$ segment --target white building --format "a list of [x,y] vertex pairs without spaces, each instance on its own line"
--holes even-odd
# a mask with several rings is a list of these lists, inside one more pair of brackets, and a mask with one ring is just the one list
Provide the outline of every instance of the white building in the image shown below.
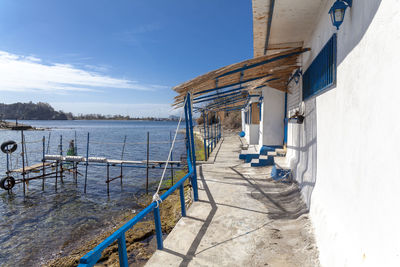
[[[322,266],[400,266],[400,217],[398,213],[400,200],[400,158],[398,140],[400,136],[400,127],[396,120],[399,108],[400,90],[396,80],[400,67],[400,0],[301,0],[253,0],[254,58],[209,72],[174,88],[178,94],[175,104],[182,105],[187,92],[191,92],[193,103],[202,105],[202,111],[212,112],[242,109],[242,129],[251,148],[240,155],[248,162],[258,158],[260,165],[274,164],[268,151],[280,147],[286,148],[286,164],[299,186],[313,223]],[[341,6],[345,11],[341,27],[335,27],[329,12]],[[342,16],[333,16],[338,20]]]
[[[400,136],[400,126],[395,122],[399,111],[400,93],[396,80],[400,67],[400,0],[356,0],[346,9],[344,20],[339,29],[333,26],[329,12],[336,0],[305,0],[301,1],[285,0],[253,0],[254,53],[255,57],[300,46],[311,50],[300,55],[298,59],[302,75],[296,75],[288,84],[286,93],[264,86],[261,99],[253,98],[242,112],[243,126],[248,141],[259,149],[263,146],[282,146],[286,140],[287,151],[286,160],[308,206],[315,231],[322,266],[400,266],[400,203],[400,158],[398,140]],[[261,121],[252,120],[249,110],[255,111],[253,103],[261,102]],[[289,118],[296,113],[304,116],[304,123],[289,122],[285,131],[284,117]]]

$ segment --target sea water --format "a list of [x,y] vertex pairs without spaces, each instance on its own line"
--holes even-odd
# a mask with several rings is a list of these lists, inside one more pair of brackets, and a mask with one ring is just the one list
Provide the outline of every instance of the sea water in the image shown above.
[[[87,194],[83,193],[85,166],[81,162],[79,169],[80,174],[76,185],[72,175],[65,173],[63,185],[58,178],[58,191],[55,193],[55,178],[48,178],[45,182],[45,191],[41,190],[42,180],[30,181],[24,198],[22,184],[17,184],[9,195],[6,190],[0,189],[0,266],[39,266],[44,262],[55,257],[67,254],[75,247],[94,237],[104,230],[118,224],[118,217],[127,212],[137,213],[140,208],[135,198],[144,193],[146,180],[146,169],[131,168],[127,167],[123,169],[123,184],[122,189],[118,178],[110,183],[110,196],[107,196],[106,177],[106,166],[97,166],[89,165],[88,172]],[[28,161],[26,166],[41,162],[43,147],[42,137],[46,139],[45,146],[46,154],[60,154],[60,138],[62,134],[62,149],[65,156],[70,140],[76,140],[78,155],[86,157],[87,147],[87,134],[90,133],[89,150],[89,157],[105,157],[109,159],[121,159],[124,139],[126,135],[125,152],[122,159],[129,160],[145,160],[147,147],[147,131],[150,137],[150,160],[166,160],[170,147],[170,135],[175,133],[177,122],[165,121],[19,121],[21,123],[47,129],[42,131],[24,131]],[[0,132],[0,143],[11,140],[21,143],[21,132],[4,130]],[[150,169],[150,194],[154,191],[161,174],[162,169]],[[173,152],[174,160],[179,159],[184,151],[183,135],[179,134]],[[19,143],[18,148],[11,157],[12,168],[20,168],[22,163],[21,146]],[[0,177],[4,177],[6,170],[6,154],[0,152]],[[110,178],[120,175],[120,167],[110,167]],[[31,176],[39,174],[34,172]]]

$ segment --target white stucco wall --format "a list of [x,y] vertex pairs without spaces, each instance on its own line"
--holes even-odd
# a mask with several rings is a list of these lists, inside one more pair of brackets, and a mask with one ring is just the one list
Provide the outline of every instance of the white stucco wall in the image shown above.
[[260,124],[260,131],[258,143],[261,148],[263,145],[276,146],[283,146],[284,130],[284,102],[285,94],[282,92],[268,87],[262,88],[263,101],[261,106],[262,112]]
[[[400,216],[398,212],[400,204],[400,158],[398,140],[400,136],[400,126],[397,122],[400,93],[396,80],[400,66],[400,0],[366,0],[353,2],[353,7],[347,10],[345,20],[338,32],[338,67],[336,87],[318,96],[306,101],[306,118],[303,125],[289,125],[287,161],[291,164],[306,201],[310,208],[310,216],[313,222],[322,266],[400,266]],[[327,14],[334,1],[332,0],[321,11],[316,28],[305,45],[312,48],[312,52],[303,57],[304,70],[335,31]]]

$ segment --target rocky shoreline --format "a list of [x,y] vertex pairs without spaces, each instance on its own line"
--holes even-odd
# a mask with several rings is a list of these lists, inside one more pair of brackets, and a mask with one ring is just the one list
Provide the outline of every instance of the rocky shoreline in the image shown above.
[[45,130],[42,128],[36,128],[32,126],[16,122],[2,121],[1,119],[0,124],[0,130]]
[[0,129],[9,130],[30,130],[35,129],[32,126],[18,123],[16,122],[0,121]]

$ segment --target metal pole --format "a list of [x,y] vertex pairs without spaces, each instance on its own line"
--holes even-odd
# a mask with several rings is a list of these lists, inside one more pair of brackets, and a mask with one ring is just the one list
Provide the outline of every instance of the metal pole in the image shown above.
[[208,158],[207,152],[206,137],[206,125],[205,112],[204,109],[202,113],[203,117],[203,127],[204,131],[203,135],[204,151],[204,158],[206,162]]
[[186,215],[185,198],[184,195],[184,189],[183,182],[180,186],[180,197],[181,207],[181,211],[182,217],[185,217]]
[[209,136],[210,132],[209,134],[210,130],[209,129],[209,124],[208,111],[207,113],[207,117],[206,115],[207,119],[207,154],[209,158],[210,154],[210,147]]
[[45,179],[45,136],[43,136],[42,143],[42,164],[43,162],[42,169],[43,167],[42,172],[43,177],[42,182],[42,191],[44,191]]
[[7,176],[8,176],[10,172],[9,167],[9,160],[10,156],[9,153],[6,153],[6,159],[7,163],[6,161],[7,173],[6,171]]
[[25,181],[25,160],[24,153],[25,155],[24,142],[24,137],[23,130],[21,130],[21,136],[22,150],[22,154],[21,152],[22,158],[22,168],[23,184],[23,194],[25,198],[26,187],[25,189],[26,186]]
[[212,113],[211,118],[211,128],[212,142],[211,141],[212,146],[211,146],[212,148],[212,152],[214,149],[214,140],[215,136],[214,133],[215,129],[214,128],[215,124],[214,120],[214,116]]
[[192,183],[194,195],[194,201],[198,201],[198,194],[197,179],[196,160],[195,149],[195,145],[193,129],[192,112],[192,108],[190,96],[191,96],[189,92],[188,94],[187,107],[188,107],[187,111],[189,119],[189,129],[191,142],[192,150],[192,166],[193,170]]
[[216,133],[216,128],[217,124],[216,119],[217,116],[215,111],[214,113],[214,121],[215,119],[214,126],[214,149],[216,146],[216,136],[217,138]]
[[148,190],[149,176],[149,132],[147,132],[147,153],[146,170],[146,194],[148,194]]
[[[190,138],[190,133],[189,135],[190,129],[189,123],[188,110],[188,103],[187,105],[188,100],[186,100],[185,103],[184,110],[185,114],[185,118],[186,134],[186,148],[187,152],[188,164],[189,166],[189,161],[191,161],[191,155],[192,155],[191,151]],[[186,99],[188,96],[187,94]]]
[[155,211],[154,212],[155,230],[156,230],[157,248],[157,249],[162,250],[163,248],[162,232],[161,223],[159,207],[155,207],[153,211]]
[[125,234],[122,234],[121,237],[119,237],[117,241],[118,245],[119,262],[119,266],[122,267],[129,267],[128,260],[126,245]]
[[90,141],[89,136],[90,138],[89,133],[88,131],[87,138],[87,146],[86,157],[86,161],[85,178],[84,189],[84,193],[86,193],[87,187],[87,179],[88,171],[88,167],[89,161],[88,163],[89,151],[89,139]]
[[[174,183],[174,175],[173,164],[171,164],[171,187]],[[170,130],[170,143],[172,148],[173,143],[172,142],[172,134]],[[172,162],[173,160],[173,149],[171,152],[171,156],[170,158]]]

